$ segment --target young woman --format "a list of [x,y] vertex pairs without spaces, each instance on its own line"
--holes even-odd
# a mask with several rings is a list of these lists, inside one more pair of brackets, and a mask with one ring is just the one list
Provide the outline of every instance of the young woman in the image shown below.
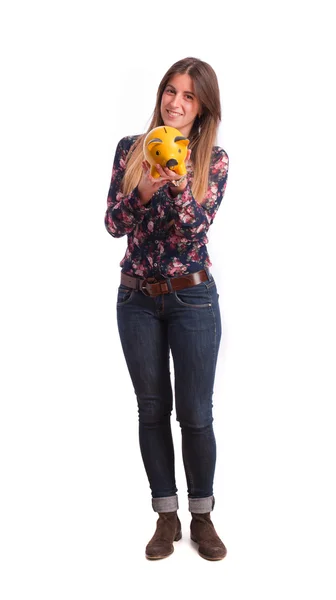
[[[154,535],[146,547],[146,557],[150,559],[164,558],[174,552],[173,542],[181,539],[181,525],[177,514],[178,502],[174,468],[174,452],[170,421],[173,403],[169,364],[170,350],[174,361],[176,415],[181,427],[183,462],[187,481],[189,509],[191,513],[191,539],[197,543],[200,556],[210,560],[220,560],[226,555],[226,548],[215,531],[210,515],[214,506],[213,485],[216,456],[216,446],[213,428],[212,401],[216,364],[221,334],[220,312],[215,281],[210,272],[211,263],[207,250],[207,233],[220,205],[225,190],[228,170],[228,154],[214,143],[221,117],[220,98],[216,74],[210,65],[196,58],[186,58],[175,63],[164,76],[159,86],[153,118],[146,134],[122,138],[117,146],[107,204],[105,223],[108,232],[114,237],[128,236],[128,245],[121,263],[121,282],[118,290],[117,317],[120,338],[127,365],[137,398],[139,417],[139,438],[142,457],[152,494],[152,508],[159,514]],[[167,168],[156,167],[161,177],[154,179],[150,174],[150,167],[143,157],[143,140],[152,128],[163,125],[174,127],[190,141],[186,162],[187,173],[183,178]]]

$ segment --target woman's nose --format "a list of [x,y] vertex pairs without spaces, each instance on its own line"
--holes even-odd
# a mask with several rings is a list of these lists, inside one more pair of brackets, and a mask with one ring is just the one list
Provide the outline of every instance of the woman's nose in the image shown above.
[[180,103],[181,99],[178,94],[175,94],[171,101],[171,104],[174,106],[178,106]]

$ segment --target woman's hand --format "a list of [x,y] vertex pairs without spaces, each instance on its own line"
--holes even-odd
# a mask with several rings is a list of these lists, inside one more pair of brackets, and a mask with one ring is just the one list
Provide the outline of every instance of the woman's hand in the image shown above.
[[[165,173],[160,173],[160,178],[155,178],[151,176],[150,172],[151,168],[148,161],[143,161],[142,164],[143,171],[141,179],[138,185],[138,189],[141,201],[143,205],[148,203],[152,197],[155,192],[167,183],[169,179]],[[158,168],[159,164],[155,166]]]
[[[164,174],[170,178],[168,182],[171,195],[175,197],[184,190],[187,185],[187,178],[186,174],[185,177],[179,186],[177,186],[172,182],[181,179],[181,176],[176,174],[175,172],[168,169],[157,166],[157,170],[161,169],[160,174],[166,173]],[[186,158],[186,162],[190,160],[191,150],[188,150]]]
[[[173,185],[172,182],[181,179],[181,176],[168,168],[162,168],[159,164],[155,165],[156,169],[161,176],[158,178],[153,178],[150,174],[150,166],[147,161],[143,161],[142,166],[143,170],[143,174],[138,187],[139,192],[142,204],[147,204],[155,192],[163,186],[170,183],[171,185],[170,189],[175,196],[182,191],[186,186],[186,178],[178,187]],[[188,150],[186,161],[188,161],[191,154],[191,150]]]

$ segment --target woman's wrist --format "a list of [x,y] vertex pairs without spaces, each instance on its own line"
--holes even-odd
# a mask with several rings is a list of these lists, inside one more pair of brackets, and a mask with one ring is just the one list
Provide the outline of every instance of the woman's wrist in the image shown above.
[[136,187],[138,188],[138,193],[141,204],[144,205],[148,204],[153,194],[150,194],[150,192],[143,190],[140,184]]

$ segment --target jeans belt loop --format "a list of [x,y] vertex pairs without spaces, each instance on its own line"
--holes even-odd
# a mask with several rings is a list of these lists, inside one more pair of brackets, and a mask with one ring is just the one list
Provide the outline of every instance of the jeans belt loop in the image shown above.
[[172,278],[168,277],[166,279],[166,283],[168,287],[169,291],[169,293],[173,293],[173,291],[174,291],[172,286],[171,279]]

